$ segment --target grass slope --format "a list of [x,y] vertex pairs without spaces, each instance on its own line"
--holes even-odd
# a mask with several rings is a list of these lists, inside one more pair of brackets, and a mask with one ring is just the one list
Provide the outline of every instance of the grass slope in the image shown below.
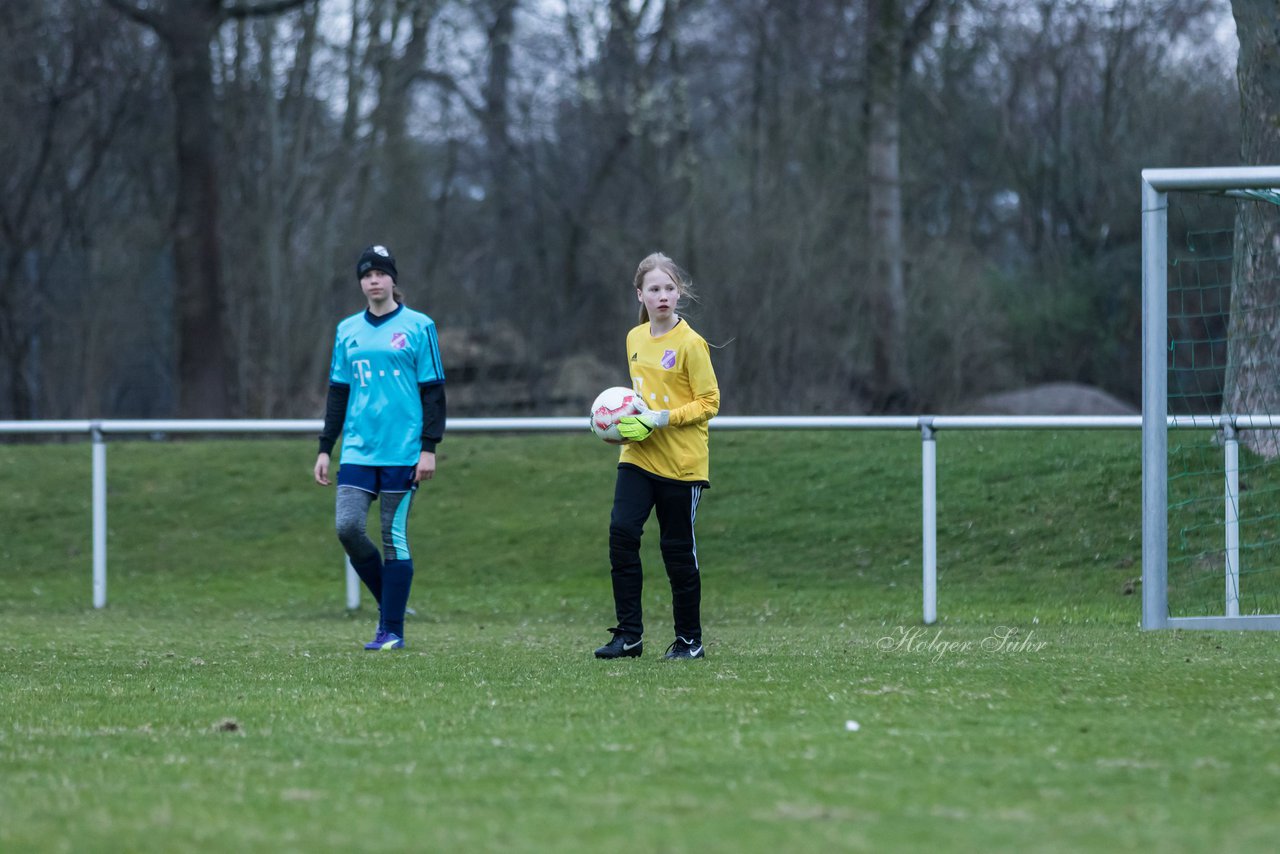
[[613,622],[605,547],[613,453],[581,436],[451,437],[438,476],[418,497],[410,527],[417,568],[406,652],[364,653],[373,612],[345,613],[340,554],[331,527],[333,492],[310,484],[311,446],[302,440],[123,442],[110,445],[109,608],[94,612],[90,602],[88,445],[0,445],[0,851],[480,851],[1265,850],[1274,838],[1274,794],[1280,787],[1280,712],[1271,680],[1277,640],[1267,633],[1141,633],[1133,579],[1140,574],[1140,485],[1137,435],[1088,433],[952,433],[939,436],[939,625],[920,626],[919,438],[907,433],[721,433],[714,435],[713,486],[700,507],[698,526],[708,660],[677,665],[659,660],[670,634],[669,600],[655,542],[646,542],[648,636],[643,660],[602,664],[589,656]]

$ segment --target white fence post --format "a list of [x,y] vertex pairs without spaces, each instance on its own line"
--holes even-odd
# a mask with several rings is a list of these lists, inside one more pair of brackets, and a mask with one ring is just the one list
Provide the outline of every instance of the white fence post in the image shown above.
[[107,599],[107,557],[106,474],[106,443],[100,422],[91,423],[92,449],[92,472],[91,491],[92,513],[92,553],[93,575],[92,588],[93,608],[104,609]]
[[936,441],[932,418],[924,417],[919,420],[922,443],[922,527],[923,549],[923,622],[927,625],[935,624],[937,617],[937,548],[936,525]]
[[1236,428],[1230,421],[1230,416],[1223,416],[1222,430],[1224,443],[1225,497],[1225,613],[1229,618],[1239,616],[1239,575],[1240,571],[1239,534],[1239,446]]

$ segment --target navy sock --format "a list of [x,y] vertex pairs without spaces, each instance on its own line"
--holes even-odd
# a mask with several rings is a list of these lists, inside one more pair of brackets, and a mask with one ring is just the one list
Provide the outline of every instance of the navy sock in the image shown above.
[[404,638],[404,617],[414,572],[413,560],[387,560],[383,566],[382,579],[383,598],[382,603],[383,626],[386,631]]
[[[378,605],[381,613],[383,594],[383,581],[384,569],[381,556],[375,551],[371,558],[359,562],[351,560],[352,567],[373,596]],[[380,614],[379,624],[382,628],[383,622]]]

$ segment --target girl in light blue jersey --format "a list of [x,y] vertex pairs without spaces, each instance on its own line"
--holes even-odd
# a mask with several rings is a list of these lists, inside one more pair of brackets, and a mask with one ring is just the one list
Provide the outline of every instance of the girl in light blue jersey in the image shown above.
[[[435,449],[443,436],[446,412],[444,378],[434,320],[405,306],[396,285],[397,273],[394,257],[384,245],[373,245],[361,252],[356,270],[368,307],[338,323],[331,364],[325,419],[314,470],[316,483],[330,485],[331,452],[341,434],[342,442],[335,513],[337,534],[356,572],[378,603],[380,618],[374,639],[364,645],[367,650],[404,649],[404,618],[414,571],[407,538],[407,518],[418,484],[433,477],[436,467]],[[382,553],[366,534],[367,515],[374,499],[380,502]]]

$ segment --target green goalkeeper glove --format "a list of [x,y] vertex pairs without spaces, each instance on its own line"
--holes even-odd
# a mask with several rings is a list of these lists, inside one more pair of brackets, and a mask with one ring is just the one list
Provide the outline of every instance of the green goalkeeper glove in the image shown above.
[[618,430],[621,436],[632,441],[642,441],[648,438],[654,430],[667,426],[669,419],[669,410],[656,411],[644,409],[636,415],[623,417],[618,423]]

